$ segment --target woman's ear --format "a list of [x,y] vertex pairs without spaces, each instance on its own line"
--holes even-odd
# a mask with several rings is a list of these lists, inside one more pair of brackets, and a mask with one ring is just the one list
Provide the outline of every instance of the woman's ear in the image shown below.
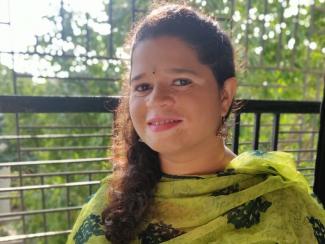
[[223,90],[221,94],[221,106],[222,108],[221,115],[225,117],[230,107],[234,97],[236,93],[237,87],[237,79],[234,77],[229,77],[224,83]]

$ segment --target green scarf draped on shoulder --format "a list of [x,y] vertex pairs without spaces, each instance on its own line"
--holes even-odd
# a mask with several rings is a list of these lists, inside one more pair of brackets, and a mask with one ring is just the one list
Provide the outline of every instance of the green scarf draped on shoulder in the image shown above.
[[[225,170],[214,174],[181,176],[163,174],[155,194],[154,212],[142,225],[136,239],[131,243],[191,243],[195,244],[212,243],[233,244],[258,243],[325,243],[325,212],[321,204],[314,198],[313,193],[307,181],[297,170],[292,155],[284,152],[277,151],[271,152],[252,151],[240,154],[231,161]],[[99,244],[110,243],[105,239],[103,227],[101,223],[101,213],[108,203],[107,194],[110,177],[106,177],[102,182],[101,186],[94,196],[82,209],[67,240],[67,244]]]

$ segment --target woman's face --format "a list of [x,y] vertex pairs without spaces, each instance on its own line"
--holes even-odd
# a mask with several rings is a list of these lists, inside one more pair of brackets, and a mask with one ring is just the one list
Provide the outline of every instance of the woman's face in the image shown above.
[[197,54],[190,46],[179,38],[164,36],[141,41],[136,47],[133,53],[130,78],[130,94],[129,105],[131,118],[135,129],[142,140],[150,147],[159,153],[174,153],[185,152],[193,148],[202,143],[211,143],[211,141],[216,140],[216,132],[220,122],[220,117],[226,113],[222,108],[217,83],[213,74],[209,67],[200,63],[198,59]]

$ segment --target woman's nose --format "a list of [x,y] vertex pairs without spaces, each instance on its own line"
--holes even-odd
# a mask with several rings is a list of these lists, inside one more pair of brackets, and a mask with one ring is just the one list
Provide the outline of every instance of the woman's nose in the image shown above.
[[148,97],[147,104],[149,106],[168,106],[173,105],[175,101],[172,92],[167,87],[156,85]]

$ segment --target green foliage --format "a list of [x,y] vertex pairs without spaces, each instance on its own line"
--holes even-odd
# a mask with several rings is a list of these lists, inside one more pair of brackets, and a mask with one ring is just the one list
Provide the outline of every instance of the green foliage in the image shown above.
[[[313,7],[306,4],[295,5],[295,1],[234,1],[211,0],[207,1],[192,0],[187,2],[220,21],[220,24],[232,38],[236,51],[239,85],[237,98],[284,100],[321,100],[323,86],[322,77],[324,68],[325,36],[317,33],[325,24],[323,14],[324,2],[316,0]],[[36,37],[37,43],[27,49],[40,55],[32,56],[17,55],[16,62],[22,62],[34,59],[38,65],[37,72],[16,76],[17,90],[14,89],[12,69],[0,64],[0,90],[2,95],[61,96],[84,96],[115,95],[119,94],[122,82],[122,74],[128,70],[121,60],[125,58],[126,50],[123,45],[132,24],[131,6],[128,0],[113,1],[113,9],[109,8],[108,1],[103,1],[103,12],[98,16],[92,16],[87,13],[72,11],[65,2],[59,13],[43,17],[54,25],[46,34]],[[8,139],[0,141],[0,162],[17,161],[94,158],[110,156],[112,115],[94,113],[76,114],[18,114],[6,114],[0,116],[0,134],[5,135],[15,135],[18,121],[20,135],[32,135],[33,139]],[[295,152],[304,148],[314,148],[318,139],[315,133],[291,133],[302,131],[317,131],[319,120],[316,116],[296,115],[282,115],[280,123],[279,150],[292,151],[298,160],[300,168],[313,168],[315,151]],[[83,205],[98,185],[77,187],[63,187],[40,190],[24,190],[25,211]],[[32,233],[70,229],[79,211],[62,212],[32,215],[26,218],[26,233]],[[96,170],[110,169],[110,165],[105,162],[99,163],[65,164],[51,164],[10,168],[12,174],[24,174]],[[43,184],[58,185],[67,183],[102,179],[106,174],[93,174],[90,179],[87,173],[67,176],[25,177],[22,183],[27,186]],[[239,152],[252,149],[254,116],[249,114],[241,116],[240,145]],[[273,115],[268,114],[261,116],[260,149],[267,151],[272,149],[272,129]],[[135,21],[144,16],[149,7],[150,1],[140,0],[134,2],[137,12]],[[19,194],[10,202],[13,211],[22,209]],[[23,232],[22,221],[15,221],[7,229],[14,228],[19,233]],[[64,243],[66,236],[48,237],[49,243]],[[313,169],[303,171],[312,185],[313,179]],[[28,240],[27,243],[44,243],[44,238]],[[19,179],[12,179],[11,186],[20,186]],[[36,135],[53,135],[57,137],[40,138]],[[83,147],[92,147],[92,149],[79,150]],[[21,148],[20,156],[17,152],[17,146]],[[94,150],[96,146],[105,148]],[[63,149],[71,146],[71,150]],[[56,128],[46,127],[56,125]]]

